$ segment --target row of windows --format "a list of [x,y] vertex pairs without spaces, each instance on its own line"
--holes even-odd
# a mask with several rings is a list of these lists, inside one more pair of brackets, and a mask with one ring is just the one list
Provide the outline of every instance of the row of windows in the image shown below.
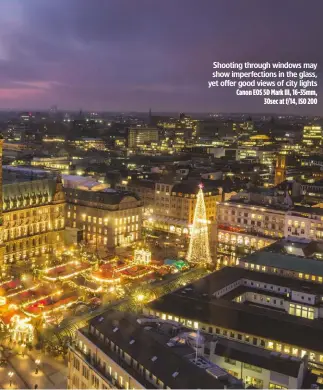
[[314,308],[312,308],[304,306],[292,304],[290,304],[289,310],[289,314],[294,315],[305,318],[312,319],[313,321],[314,317]]
[[[112,341],[107,338],[104,339],[104,335],[92,326],[91,327],[91,333],[96,335],[100,340],[102,342],[106,345],[115,353],[125,362],[126,362],[149,381],[152,382],[161,388],[165,388],[164,383],[154,375],[136,360],[127,354],[117,345]],[[119,375],[119,382],[122,387],[123,384],[123,378]],[[109,365],[109,373],[112,377],[112,369]],[[97,362],[100,366],[101,362],[100,359],[97,359]],[[117,380],[118,375],[115,371],[115,380]],[[104,365],[105,367],[105,362]],[[121,377],[121,382],[120,380]]]
[[[274,273],[278,273],[278,270],[280,274],[284,274],[284,270],[280,269],[279,271],[277,268],[273,268],[257,265],[250,263],[244,262],[244,266],[248,269],[249,268],[253,270],[253,269],[260,270],[260,269],[265,272],[268,270]],[[309,280],[314,281],[321,283],[323,283],[323,277],[321,276],[312,275],[300,273],[298,273],[298,278],[301,279]]]
[[[19,227],[11,229],[4,229],[4,233],[3,235],[4,241],[35,234],[42,233],[52,230],[52,227],[51,222],[43,222],[41,223],[37,223],[31,224],[21,227]],[[64,219],[60,218],[62,219],[56,219],[54,222],[53,226],[54,230],[59,229],[63,229],[64,227]]]
[[[52,210],[47,208],[41,207],[40,207],[36,209],[23,211],[10,213],[5,213],[4,216],[4,220],[7,221],[15,221],[20,219],[29,218],[29,217],[39,215],[47,214]],[[59,212],[59,210],[63,211],[63,207],[62,209],[58,209]],[[56,212],[56,207],[55,210]]]
[[[201,326],[202,330],[209,333],[221,335],[225,337],[235,339],[240,341],[258,346],[272,350],[274,349],[278,352],[283,352],[290,355],[302,357],[308,353],[310,361],[316,361],[317,357],[322,364],[323,362],[323,354],[318,356],[315,352],[311,352],[284,344],[266,340],[261,338],[251,336],[244,334],[238,333],[222,328],[210,326],[207,327]],[[162,313],[151,311],[150,314],[152,314],[163,319],[173,319],[176,321],[180,322],[189,327],[193,327],[197,330],[200,326],[199,323],[193,321],[180,318],[175,316],[169,315]]]
[[[250,370],[254,371],[258,373],[260,373],[262,372],[262,368],[260,367],[245,363],[243,363],[243,367]],[[225,363],[232,365],[236,365],[237,363],[237,361],[229,358],[227,357],[224,358]]]

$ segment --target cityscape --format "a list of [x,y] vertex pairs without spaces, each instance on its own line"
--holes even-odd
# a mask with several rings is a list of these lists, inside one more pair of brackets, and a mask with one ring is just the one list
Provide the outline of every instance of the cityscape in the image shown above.
[[[263,107],[216,91],[208,92],[205,73],[204,89],[199,86],[201,69],[207,68],[203,58],[203,38],[227,30],[220,20],[213,27],[211,11],[228,17],[229,7],[223,0],[212,3],[187,0],[162,5],[144,0],[93,2],[87,0],[43,1],[2,0],[0,8],[0,389],[323,389],[323,120],[321,100],[316,106]],[[256,20],[263,10],[257,2],[244,0],[254,6],[233,11],[231,22],[242,29],[232,44],[230,35],[221,38],[216,56],[245,55],[252,37],[256,59],[268,31],[273,31],[272,42],[280,48],[267,47],[268,55],[283,56],[283,45],[289,46],[291,57],[313,55],[320,65],[317,47],[321,42],[313,22],[300,40],[305,46],[300,53],[299,42],[290,41],[300,25],[284,23],[292,2],[282,5],[280,16],[269,2],[263,24]],[[304,2],[294,0],[296,22],[304,19],[309,11]],[[313,19],[321,23],[322,2],[311,0]],[[185,23],[200,26],[195,37],[188,39]],[[128,75],[123,74],[126,59],[133,61]],[[181,59],[187,61],[187,77]],[[255,25],[259,30],[259,38],[253,34]],[[282,38],[276,33],[288,29]],[[273,30],[272,16],[278,17]],[[190,79],[190,87],[183,86]]]

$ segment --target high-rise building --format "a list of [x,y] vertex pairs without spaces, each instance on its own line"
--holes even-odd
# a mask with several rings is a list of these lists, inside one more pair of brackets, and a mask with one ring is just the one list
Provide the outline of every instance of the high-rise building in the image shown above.
[[303,138],[302,140],[305,145],[310,146],[317,146],[322,145],[323,133],[322,127],[317,125],[308,125],[303,127]]
[[137,128],[129,128],[127,137],[128,143],[128,147],[131,148],[135,148],[142,145],[153,142],[158,142],[159,138],[158,128],[143,127],[139,127]]

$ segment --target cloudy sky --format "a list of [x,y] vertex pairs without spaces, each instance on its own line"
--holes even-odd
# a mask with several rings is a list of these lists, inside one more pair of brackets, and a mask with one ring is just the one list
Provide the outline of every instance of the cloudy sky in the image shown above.
[[[121,0],[0,0],[0,108],[48,108],[54,104],[63,109],[123,110],[148,111],[149,107],[154,111],[173,111],[196,112],[216,111],[233,112],[293,112],[292,107],[276,108],[262,105],[261,99],[250,97],[236,97],[232,89],[207,89],[207,82],[211,77],[212,61],[294,61],[319,62],[323,69],[323,0]],[[298,107],[296,113],[323,114],[323,80],[320,86],[322,99],[317,106]]]

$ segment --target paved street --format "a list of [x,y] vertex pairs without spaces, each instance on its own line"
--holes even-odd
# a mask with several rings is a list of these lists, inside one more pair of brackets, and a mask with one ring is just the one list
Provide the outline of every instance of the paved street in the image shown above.
[[[6,367],[0,367],[0,388],[7,389],[24,389],[28,388],[31,389],[35,388],[35,385],[38,385],[38,389],[64,389],[67,385],[67,364],[60,360],[49,357],[49,356],[37,351],[32,351],[32,352],[23,356],[17,354],[10,357]],[[38,372],[35,371],[37,366],[35,362],[38,358],[40,361]],[[10,384],[10,373],[12,373],[11,382],[11,387]]]

